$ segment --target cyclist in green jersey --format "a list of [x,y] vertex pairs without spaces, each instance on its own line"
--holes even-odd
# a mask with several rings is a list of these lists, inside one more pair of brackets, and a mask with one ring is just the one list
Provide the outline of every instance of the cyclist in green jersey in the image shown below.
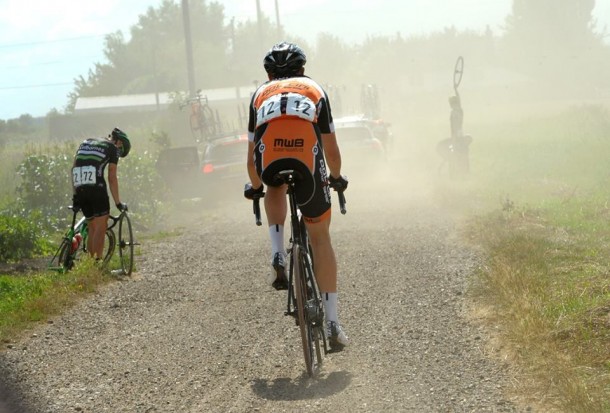
[[[73,197],[73,208],[81,210],[88,221],[88,234],[87,249],[92,257],[98,259],[102,258],[108,219],[110,211],[109,197],[107,187],[109,188],[116,206],[121,211],[128,207],[120,201],[117,167],[119,158],[127,156],[131,148],[131,144],[127,134],[115,127],[107,138],[93,138],[85,140],[80,144],[75,156],[72,171]],[[108,186],[103,174],[108,165]]]

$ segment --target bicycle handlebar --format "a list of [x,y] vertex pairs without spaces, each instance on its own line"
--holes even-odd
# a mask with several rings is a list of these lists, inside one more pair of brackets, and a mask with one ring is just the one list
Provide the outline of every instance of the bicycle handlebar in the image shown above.
[[[128,208],[126,208],[122,211],[120,211],[119,215],[115,216],[109,214],[108,217],[109,217],[109,221],[107,227],[107,229],[112,229],[116,224],[121,217],[121,216],[127,212]],[[71,227],[73,230],[75,227],[76,222],[76,218],[77,214],[82,210],[80,208],[76,208],[72,205],[69,205],[67,208],[73,211],[73,215]],[[259,211],[259,216],[260,214],[260,209]]]
[[[264,197],[264,191],[263,194],[255,195],[253,199],[253,212],[255,216],[255,222],[258,227],[262,225],[261,217],[260,204],[260,199]],[[347,211],[346,210],[346,202],[343,189],[339,191],[336,191],[338,196],[340,210],[343,215],[345,215]]]
[[346,210],[346,205],[345,207],[346,202],[343,189],[342,191],[337,191],[337,192],[339,203],[340,210],[343,215],[345,215],[347,211]]
[[255,222],[257,226],[261,226],[262,224],[261,218],[260,203],[260,199],[264,197],[264,191],[261,195],[256,195],[253,199],[253,210],[255,217]]

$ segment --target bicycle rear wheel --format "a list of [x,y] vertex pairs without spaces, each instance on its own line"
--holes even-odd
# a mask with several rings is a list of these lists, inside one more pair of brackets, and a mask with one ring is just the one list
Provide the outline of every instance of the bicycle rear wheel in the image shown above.
[[313,271],[313,267],[311,251],[311,247],[308,246],[309,255],[305,255],[306,261],[305,269],[306,271],[306,281],[308,288],[308,296],[307,307],[309,315],[309,322],[312,330],[314,347],[316,352],[318,366],[322,365],[322,347],[325,355],[327,353],[326,340],[324,324],[324,310],[321,295],[318,288]]
[[63,272],[70,270],[73,266],[73,256],[71,253],[72,245],[71,241],[67,238],[63,238],[61,243],[56,253],[51,261],[49,265],[49,269],[55,270]]
[[293,246],[294,274],[293,279],[295,291],[298,321],[301,337],[304,358],[307,372],[310,377],[314,375],[316,364],[316,359],[314,339],[314,333],[309,315],[308,306],[308,293],[305,270],[304,255],[300,245],[296,244]]
[[309,321],[313,334],[313,342],[315,347],[318,365],[322,365],[322,354],[321,349],[322,347],[325,355],[328,350],[326,346],[326,338],[324,324],[324,310],[321,295],[314,274],[314,268],[313,253],[303,217],[301,216],[299,224],[301,228],[302,241],[302,245],[306,245],[306,250],[303,255],[305,273],[305,280],[307,287],[308,294],[307,307],[309,311]]
[[132,228],[130,220],[127,214],[123,213],[119,221],[119,228],[118,232],[119,240],[118,239],[120,261],[122,270],[124,275],[131,275],[133,270],[134,245]]

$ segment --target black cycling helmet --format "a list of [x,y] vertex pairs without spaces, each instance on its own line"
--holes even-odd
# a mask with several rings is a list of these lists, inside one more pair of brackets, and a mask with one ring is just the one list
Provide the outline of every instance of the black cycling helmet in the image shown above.
[[122,157],[126,157],[130,151],[131,147],[130,141],[126,133],[117,128],[114,128],[111,134],[111,138],[114,140],[119,140],[122,142],[122,146],[120,149],[120,156]]
[[302,49],[295,44],[286,42],[282,42],[273,46],[266,55],[264,59],[264,67],[267,73],[271,75],[274,78],[293,76],[298,75],[300,70],[306,64],[306,56]]

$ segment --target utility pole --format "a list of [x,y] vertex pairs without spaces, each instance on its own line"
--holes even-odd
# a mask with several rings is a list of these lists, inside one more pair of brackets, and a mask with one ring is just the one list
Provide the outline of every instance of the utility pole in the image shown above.
[[195,96],[196,92],[194,70],[192,47],[191,31],[190,26],[190,16],[189,9],[188,0],[182,0],[182,7],[183,21],[185,40],[186,49],[187,65],[188,85],[189,89],[189,97],[192,98]]
[[259,52],[262,54],[264,50],[263,41],[262,20],[262,14],[260,4],[260,0],[256,0],[257,16],[257,21],[259,40]]
[[282,36],[280,21],[280,16],[278,4],[278,0],[275,0],[276,23],[277,29],[277,41],[280,41]]

